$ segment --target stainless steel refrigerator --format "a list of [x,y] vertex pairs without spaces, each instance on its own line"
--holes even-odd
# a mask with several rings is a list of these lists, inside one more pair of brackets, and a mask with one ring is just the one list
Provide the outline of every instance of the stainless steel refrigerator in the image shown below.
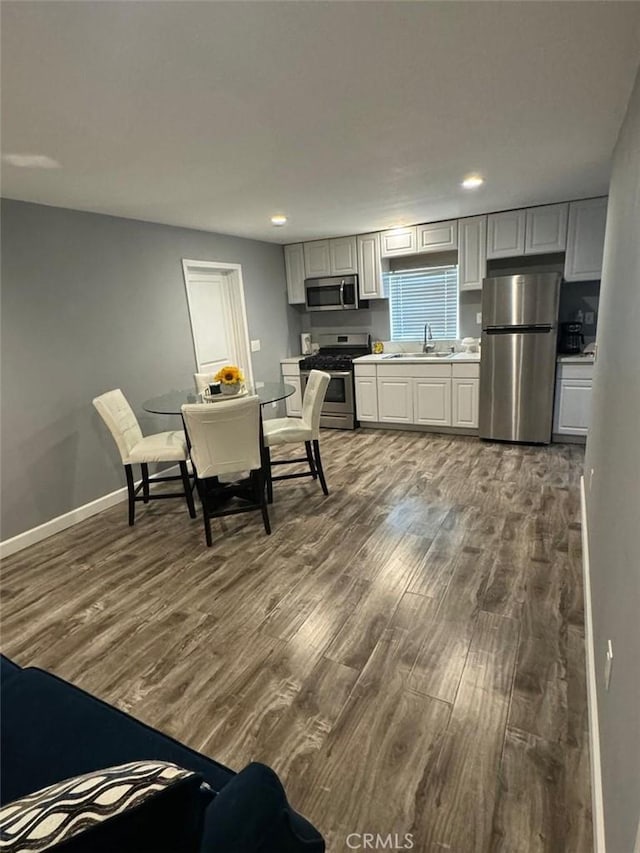
[[528,443],[549,443],[551,439],[557,344],[557,326],[560,279],[558,272],[506,276],[484,279],[482,294],[482,321],[479,432],[481,438]]

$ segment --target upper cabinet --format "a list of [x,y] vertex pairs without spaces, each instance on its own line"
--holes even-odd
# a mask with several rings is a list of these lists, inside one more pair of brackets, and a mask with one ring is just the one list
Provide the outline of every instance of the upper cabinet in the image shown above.
[[329,240],[330,265],[331,275],[346,275],[357,274],[358,268],[356,241],[355,236],[337,238]]
[[315,278],[331,275],[331,257],[329,244],[330,240],[319,240],[317,241],[304,243],[304,260],[305,278]]
[[486,276],[487,218],[485,215],[458,220],[458,256],[459,290],[474,290],[481,289],[483,280]]
[[568,203],[561,203],[527,209],[526,214],[525,241],[525,255],[550,253],[564,251],[566,247],[568,208]]
[[304,252],[302,243],[285,245],[284,252],[286,277],[288,300],[289,304],[305,303],[305,297],[304,280],[305,276],[304,261]]
[[414,225],[413,227],[392,229],[381,233],[381,253],[382,257],[387,257],[414,254],[417,252],[417,229]]
[[304,256],[305,278],[313,278],[328,276],[354,274],[358,272],[357,263],[356,236],[322,240],[304,243]]
[[607,198],[597,198],[569,203],[569,219],[565,265],[565,279],[570,282],[601,279],[607,205]]
[[489,214],[487,218],[487,259],[522,256],[525,252],[525,232],[526,210],[515,210],[499,213]]
[[568,204],[555,204],[540,207],[502,212],[488,215],[487,236],[487,258],[491,259],[558,252],[564,251],[566,244]]
[[357,236],[357,254],[359,274],[359,294],[361,299],[376,299],[385,297],[383,285],[380,251],[380,233],[373,233]]
[[458,222],[456,220],[426,224],[417,226],[417,253],[423,253],[457,250],[458,246]]

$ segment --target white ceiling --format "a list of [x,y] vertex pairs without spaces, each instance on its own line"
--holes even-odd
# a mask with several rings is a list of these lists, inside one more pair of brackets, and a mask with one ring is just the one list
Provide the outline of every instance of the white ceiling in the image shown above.
[[[3,152],[46,155],[62,164],[55,169],[2,168],[3,196],[280,242],[376,230],[397,225],[606,193],[612,150],[636,74],[640,53],[640,2],[615,2],[83,2],[2,2]],[[458,186],[465,174],[477,171],[486,177],[485,187],[471,194]],[[275,230],[268,217],[281,211],[290,217],[286,227]]]

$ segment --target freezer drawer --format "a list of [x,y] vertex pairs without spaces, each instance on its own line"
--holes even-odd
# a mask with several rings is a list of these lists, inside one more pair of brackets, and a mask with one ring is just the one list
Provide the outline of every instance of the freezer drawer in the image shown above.
[[560,277],[558,273],[545,273],[497,277],[484,279],[482,296],[482,316],[483,328],[498,327],[544,325],[555,325],[557,321]]
[[556,357],[556,328],[549,331],[493,334],[482,332],[482,355],[480,377],[480,398],[479,433],[481,438],[532,443],[549,443],[551,439]]

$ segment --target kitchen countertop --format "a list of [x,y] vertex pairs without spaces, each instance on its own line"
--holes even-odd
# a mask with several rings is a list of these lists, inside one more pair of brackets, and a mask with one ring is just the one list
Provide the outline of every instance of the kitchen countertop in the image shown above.
[[395,364],[408,363],[440,363],[444,364],[465,362],[470,363],[476,363],[480,361],[480,353],[455,353],[450,357],[444,358],[416,356],[417,357],[389,358],[395,353],[385,353],[381,354],[373,354],[359,357],[353,360],[354,364],[363,363]]
[[582,364],[592,365],[595,361],[593,354],[563,355],[562,354],[558,356],[557,361],[559,363]]

